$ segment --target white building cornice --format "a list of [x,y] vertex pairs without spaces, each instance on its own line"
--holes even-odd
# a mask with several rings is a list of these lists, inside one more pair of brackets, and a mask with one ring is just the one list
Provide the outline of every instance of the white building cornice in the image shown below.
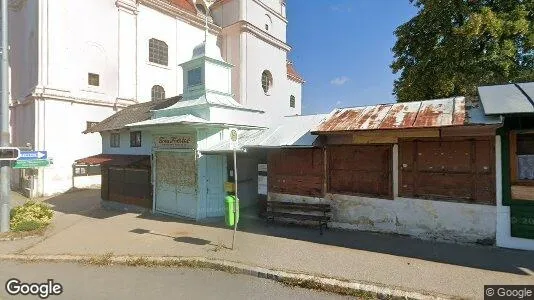
[[14,101],[11,103],[11,107],[16,107],[21,105],[25,105],[32,100],[47,100],[60,101],[88,105],[109,107],[122,108],[139,102],[131,99],[123,99],[117,98],[113,101],[106,100],[101,98],[100,99],[94,98],[82,98],[73,96],[69,90],[62,89],[50,87],[37,86],[28,96],[21,100]]
[[[139,0],[139,3],[181,20],[189,24],[201,29],[205,29],[205,18],[198,15],[193,14],[171,4],[167,1],[161,0]],[[209,32],[217,36],[221,31],[220,27],[213,23],[209,23]]]
[[137,6],[135,2],[131,0],[117,0],[115,3],[119,10],[125,11],[125,12],[136,15],[138,12]]
[[[261,0],[251,0],[256,3],[273,15],[275,16],[287,24],[288,22],[287,18],[283,16],[280,12],[276,11],[262,2]],[[214,3],[209,9],[214,10],[232,0],[222,0],[224,1],[219,1]],[[280,1],[281,5],[285,5],[285,1]]]
[[223,32],[228,31],[232,31],[239,30],[242,32],[247,32],[251,33],[256,37],[272,45],[284,50],[288,53],[291,49],[291,46],[284,42],[276,38],[250,23],[246,21],[241,20],[233,24],[222,29]]

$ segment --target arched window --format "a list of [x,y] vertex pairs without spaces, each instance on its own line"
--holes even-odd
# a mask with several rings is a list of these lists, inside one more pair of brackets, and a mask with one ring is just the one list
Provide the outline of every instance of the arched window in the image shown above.
[[272,23],[272,20],[270,16],[266,14],[265,17],[265,31],[269,31],[271,27]]
[[296,99],[294,95],[291,95],[290,98],[290,106],[291,108],[295,108],[296,103]]
[[261,81],[262,86],[264,93],[268,95],[273,85],[273,78],[271,72],[267,70],[264,70],[262,74]]
[[165,91],[163,87],[159,85],[154,85],[151,90],[151,99],[152,101],[161,100],[165,99]]
[[163,41],[152,38],[149,41],[149,61],[158,64],[164,65],[168,65],[168,45],[164,42]]

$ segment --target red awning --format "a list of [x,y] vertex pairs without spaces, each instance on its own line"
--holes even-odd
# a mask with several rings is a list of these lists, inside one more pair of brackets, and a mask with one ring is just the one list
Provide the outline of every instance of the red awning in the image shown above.
[[111,154],[100,154],[92,156],[76,160],[76,164],[95,165],[106,165],[123,166],[127,166],[141,161],[150,159],[150,155],[133,155]]

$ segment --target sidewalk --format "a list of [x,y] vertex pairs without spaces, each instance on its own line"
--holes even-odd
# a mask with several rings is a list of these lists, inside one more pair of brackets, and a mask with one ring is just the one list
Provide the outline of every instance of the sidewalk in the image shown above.
[[322,237],[317,229],[277,225],[266,226],[264,222],[255,218],[242,217],[236,240],[236,250],[228,250],[232,240],[232,230],[224,227],[219,220],[200,224],[173,218],[103,210],[98,207],[100,191],[90,190],[66,194],[46,200],[57,210],[54,226],[45,237],[22,241],[0,242],[0,254],[52,254],[93,255],[112,252],[116,255],[174,256],[185,257],[189,256],[213,258],[273,269],[325,276],[335,278],[369,282],[412,290],[425,291],[468,298],[482,298],[484,284],[534,284],[534,252],[509,250],[482,246],[452,244],[418,240],[400,236],[348,231],[328,230]]

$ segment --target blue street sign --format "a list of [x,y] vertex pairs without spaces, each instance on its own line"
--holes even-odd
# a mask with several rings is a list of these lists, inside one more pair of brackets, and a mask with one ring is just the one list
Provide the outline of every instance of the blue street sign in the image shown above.
[[20,155],[18,159],[19,160],[28,160],[43,159],[47,159],[47,151],[20,151]]

